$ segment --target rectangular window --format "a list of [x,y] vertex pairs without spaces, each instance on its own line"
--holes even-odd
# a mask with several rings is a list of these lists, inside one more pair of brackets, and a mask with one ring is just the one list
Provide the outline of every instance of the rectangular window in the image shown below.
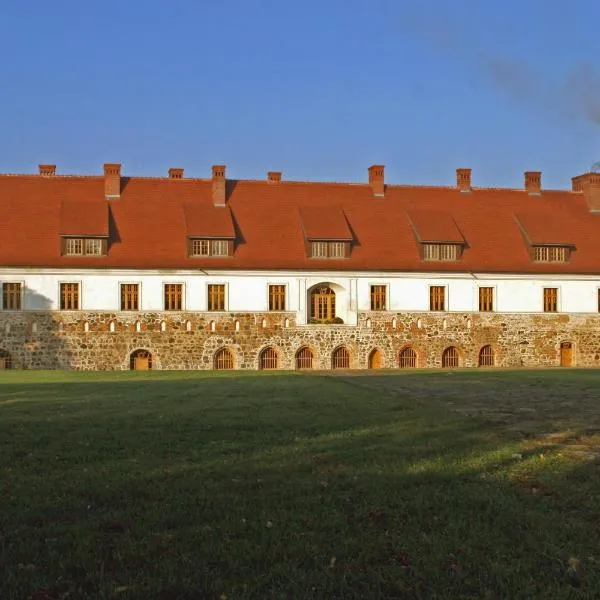
[[139,310],[139,284],[121,284],[121,310]]
[[61,310],[79,310],[79,283],[60,283],[60,306]]
[[225,311],[225,284],[208,284],[208,311]]
[[460,259],[460,249],[462,247],[458,244],[441,244],[423,243],[423,260],[454,261]]
[[193,256],[229,256],[230,252],[231,244],[229,240],[218,240],[196,239],[192,239],[190,242],[190,254]]
[[568,262],[570,252],[570,248],[565,246],[533,246],[533,259],[537,262]]
[[430,286],[430,311],[445,311],[445,286]]
[[269,285],[269,311],[284,311],[286,308],[286,285]]
[[386,285],[371,285],[371,291],[370,295],[371,303],[371,311],[383,311],[387,310],[386,301]]
[[312,241],[310,244],[310,256],[313,258],[345,258],[348,254],[348,242],[340,241]]
[[493,295],[494,287],[479,287],[479,311],[484,312],[490,312],[494,310]]
[[2,307],[6,310],[21,310],[22,306],[22,292],[21,283],[4,283],[3,286],[2,302],[3,301]]
[[106,254],[106,240],[102,238],[64,238],[63,247],[63,251],[64,255],[73,256],[81,256],[85,255],[92,256],[101,256]]
[[543,292],[544,308],[544,312],[558,312],[558,288],[544,288]]
[[164,310],[178,311],[182,310],[183,286],[182,284],[164,284]]

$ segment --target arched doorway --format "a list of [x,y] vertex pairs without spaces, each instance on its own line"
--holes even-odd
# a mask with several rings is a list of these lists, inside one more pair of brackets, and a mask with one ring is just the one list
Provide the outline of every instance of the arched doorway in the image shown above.
[[416,368],[417,364],[417,355],[415,351],[412,347],[406,347],[400,352],[399,357],[399,368]]
[[3,349],[0,349],[0,370],[11,369],[12,367],[12,360],[11,356],[9,352]]
[[143,371],[152,369],[152,356],[150,352],[143,349],[139,349],[132,352],[130,356],[130,369]]
[[226,348],[221,348],[215,353],[214,360],[214,370],[230,370],[234,368],[234,364],[233,357],[232,353]]
[[442,367],[446,368],[459,367],[459,355],[457,349],[452,346],[445,349],[442,355]]
[[332,355],[332,369],[350,369],[350,356],[349,352],[347,348],[342,346],[335,349]]
[[305,347],[300,348],[296,354],[296,369],[313,369],[313,354],[309,347]]
[[277,353],[275,349],[271,347],[266,347],[261,353],[259,359],[259,369],[263,370],[276,369],[278,365],[278,357]]
[[495,360],[493,349],[490,345],[484,345],[480,350],[478,358],[478,367],[489,367],[494,366]]
[[379,349],[375,348],[371,352],[369,356],[368,363],[369,369],[379,369],[383,368],[383,354]]
[[573,344],[570,342],[562,342],[560,346],[560,366],[565,367],[571,367],[573,364]]
[[324,322],[333,321],[336,316],[336,293],[328,286],[324,285],[315,287],[310,294],[310,319],[319,322]]

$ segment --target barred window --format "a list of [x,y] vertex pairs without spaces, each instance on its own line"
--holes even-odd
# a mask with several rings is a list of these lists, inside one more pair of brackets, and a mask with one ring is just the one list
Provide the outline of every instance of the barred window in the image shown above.
[[190,252],[191,256],[228,256],[231,254],[230,250],[233,244],[228,240],[190,239]]
[[183,286],[182,284],[164,284],[164,310],[172,310],[177,311],[182,310]]
[[461,246],[460,244],[445,244],[423,243],[423,260],[454,261],[459,259]]
[[286,308],[286,285],[269,285],[269,311],[284,311]]
[[6,310],[20,310],[22,307],[22,288],[21,283],[15,283],[7,282],[2,284],[2,308]]
[[544,288],[543,292],[544,312],[558,312],[558,288]]
[[349,243],[342,241],[312,241],[310,245],[310,256],[313,258],[345,258],[348,254]]
[[446,311],[445,300],[445,286],[430,286],[430,311]]
[[61,310],[79,310],[79,283],[60,283],[60,306]]
[[225,284],[208,284],[208,311],[225,311]]
[[386,311],[386,285],[371,285],[371,311]]
[[566,246],[533,246],[533,257],[535,262],[568,262],[570,253],[570,248]]
[[121,284],[121,310],[139,310],[139,284]]
[[479,287],[479,311],[484,312],[489,312],[493,311],[493,297],[494,287]]

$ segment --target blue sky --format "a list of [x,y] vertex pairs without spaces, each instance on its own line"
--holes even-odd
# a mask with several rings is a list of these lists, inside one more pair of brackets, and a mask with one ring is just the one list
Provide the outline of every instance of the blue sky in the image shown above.
[[41,1],[3,0],[0,4],[0,172],[35,172],[39,163],[57,163],[59,173],[101,173],[103,162],[120,162],[128,175],[163,175],[170,166],[183,166],[189,176],[209,176],[211,164],[226,163],[229,177],[262,178],[267,170],[282,170],[287,179],[362,181],[370,164],[385,163],[388,183],[453,183],[455,167],[472,166],[474,185],[521,186],[524,170],[543,170],[545,187],[569,187],[571,177],[600,159],[600,79],[599,4],[598,0],[319,0],[165,0]]

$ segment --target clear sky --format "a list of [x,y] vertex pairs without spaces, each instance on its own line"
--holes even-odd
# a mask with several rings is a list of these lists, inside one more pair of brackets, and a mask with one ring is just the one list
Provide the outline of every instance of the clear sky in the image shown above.
[[569,187],[571,176],[587,170],[600,156],[600,0],[227,0],[1,0],[0,7],[0,172],[36,172],[38,163],[57,163],[59,173],[100,173],[104,162],[122,162],[125,175],[164,175],[170,166],[182,166],[190,176],[209,176],[211,164],[226,163],[229,178],[262,178],[267,170],[281,170],[288,179],[366,181],[368,164],[385,163],[388,183],[453,183],[455,167],[472,167],[474,185],[521,186],[524,170],[542,170],[545,187]]

